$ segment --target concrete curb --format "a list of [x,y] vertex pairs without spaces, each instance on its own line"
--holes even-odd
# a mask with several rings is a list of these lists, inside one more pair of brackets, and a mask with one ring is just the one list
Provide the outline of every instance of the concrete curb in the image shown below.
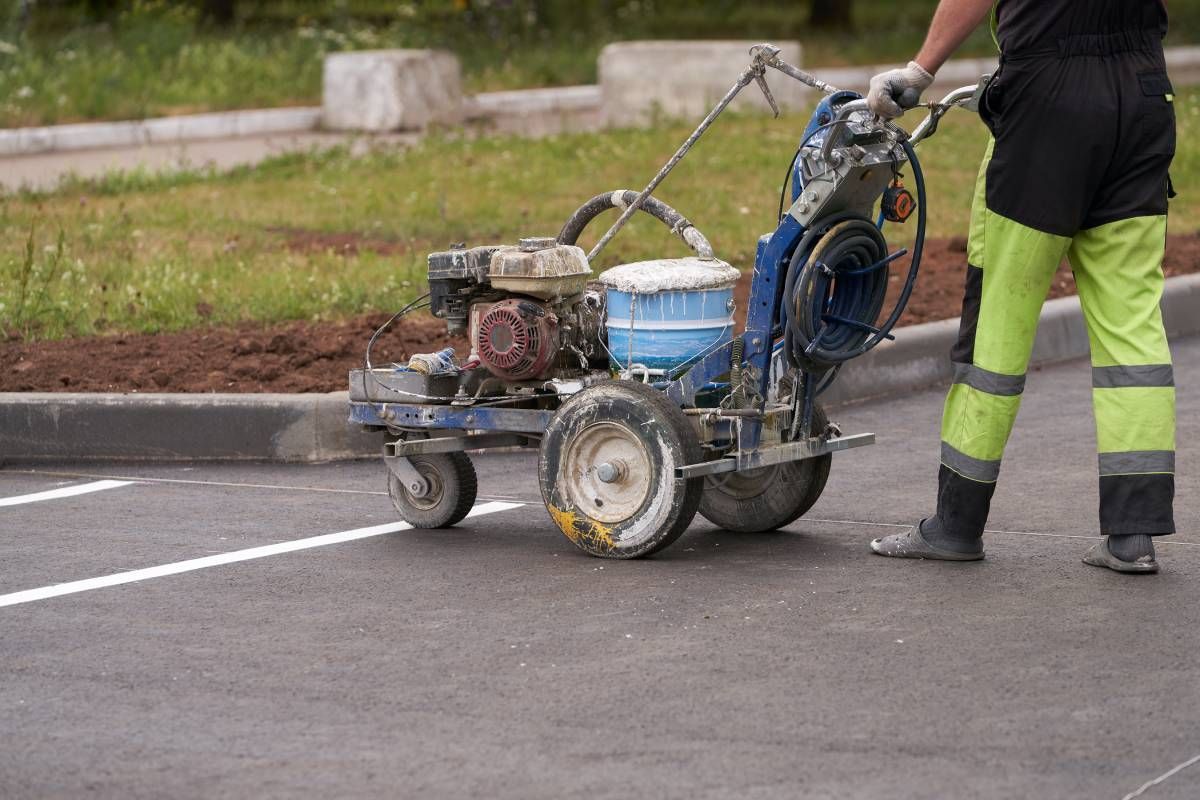
[[511,134],[534,137],[569,132],[582,132],[598,130],[603,126],[603,99],[600,87],[595,84],[563,87],[483,93],[465,99],[464,108],[467,124],[489,133]]
[[[823,399],[828,405],[856,402],[923,390],[950,382],[953,373],[949,352],[957,337],[960,322],[957,318],[906,327],[896,330],[896,341],[885,342],[864,356],[847,365]],[[1050,300],[1044,306],[1030,363],[1033,368],[1084,357],[1091,351],[1079,298],[1073,296]],[[1161,306],[1168,335],[1171,339],[1200,334],[1200,273],[1167,279]]]
[[[115,459],[163,461],[206,460],[326,461],[379,455],[382,438],[363,432],[347,423],[347,392],[324,394],[116,394],[0,393],[0,458],[11,462]],[[948,353],[959,331],[957,318],[899,329],[896,342],[887,342],[848,366],[824,400],[833,405],[909,393],[948,383],[952,373]],[[1086,356],[1090,350],[1079,299],[1072,297],[1048,301],[1042,315],[1031,364],[1041,366]],[[1200,274],[1168,278],[1162,304],[1167,332],[1172,338],[1200,334],[1200,278]]]
[[[309,131],[321,128],[322,107],[296,107],[211,113],[131,121],[7,129],[0,129],[0,157],[172,143]],[[604,127],[603,94],[601,85],[576,86],[486,93],[463,98],[462,111],[469,123],[492,132],[534,136],[565,132],[598,130]],[[939,72],[932,93],[976,82],[982,74],[995,70],[995,58],[950,60]],[[1200,46],[1166,48],[1166,64],[1176,86],[1200,85]],[[815,68],[823,79],[840,88],[863,90],[874,74],[893,65],[841,68]]]
[[0,393],[0,459],[15,461],[115,459],[163,461],[193,460],[327,461],[379,454],[383,439],[348,425],[348,392],[325,394],[148,394]]
[[134,121],[80,124],[0,130],[0,156],[17,156],[53,152],[73,151],[230,138],[314,130],[320,126],[321,107],[295,107],[186,115]]

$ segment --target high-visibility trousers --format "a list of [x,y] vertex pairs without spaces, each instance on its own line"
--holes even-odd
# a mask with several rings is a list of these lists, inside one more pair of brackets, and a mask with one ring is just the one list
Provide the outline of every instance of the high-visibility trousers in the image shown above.
[[1151,46],[1133,36],[1105,44],[1102,37],[1082,37],[1078,47],[1061,44],[1057,54],[1005,59],[981,105],[981,115],[993,134],[977,179],[969,237],[966,285],[959,338],[952,354],[956,375],[944,406],[937,515],[947,532],[964,538],[982,535],[1005,449],[1019,406],[1040,312],[1055,271],[1065,256],[1072,267],[1090,338],[1094,411],[1098,449],[1101,534],[1164,534],[1174,533],[1175,395],[1171,358],[1160,312],[1169,187],[1168,169],[1175,149],[1174,99],[1158,42]]

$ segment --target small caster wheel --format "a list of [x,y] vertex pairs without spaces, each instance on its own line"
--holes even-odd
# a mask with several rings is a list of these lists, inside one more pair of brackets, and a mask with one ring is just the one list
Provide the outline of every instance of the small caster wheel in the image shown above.
[[388,473],[388,493],[401,518],[415,528],[429,529],[450,527],[461,521],[474,506],[477,493],[477,477],[470,457],[461,452],[409,456],[409,460],[426,483],[417,493],[407,487],[391,469]]
[[650,554],[669,546],[683,533],[695,515],[700,499],[702,480],[676,478],[675,469],[701,460],[701,450],[693,429],[683,413],[658,390],[634,381],[612,381],[594,385],[575,394],[559,408],[543,435],[539,461],[539,485],[547,508],[559,531],[589,555],[611,558],[634,558]]
[[[832,455],[826,454],[816,458],[787,462],[758,469],[705,476],[699,512],[703,517],[719,527],[733,532],[754,533],[770,531],[786,526],[806,513],[816,502],[825,488],[831,467]],[[817,405],[813,415],[813,430],[824,431],[828,423],[824,411]]]

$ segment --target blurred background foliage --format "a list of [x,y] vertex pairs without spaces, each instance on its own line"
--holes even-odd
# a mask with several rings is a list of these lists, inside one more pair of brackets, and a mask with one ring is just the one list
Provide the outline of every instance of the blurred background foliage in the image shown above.
[[[603,45],[616,40],[667,38],[799,39],[804,45],[806,66],[904,61],[918,46],[937,0],[761,0],[408,0],[176,0],[0,0],[0,128],[95,119],[124,119],[197,111],[316,103],[320,98],[321,57],[329,51],[394,47],[439,47],[453,50],[462,60],[467,90],[476,91],[587,83],[596,79],[596,57]],[[1172,43],[1200,42],[1200,0],[1172,0]],[[983,29],[964,46],[963,55],[984,55],[995,49]]]

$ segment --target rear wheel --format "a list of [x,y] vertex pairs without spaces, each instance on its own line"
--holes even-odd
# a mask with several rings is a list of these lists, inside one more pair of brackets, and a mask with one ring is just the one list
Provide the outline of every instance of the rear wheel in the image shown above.
[[395,507],[403,520],[417,528],[444,528],[457,524],[466,516],[474,505],[477,493],[477,477],[470,457],[461,452],[409,456],[409,461],[426,482],[421,493],[413,493],[390,469],[388,475],[388,492]]
[[693,429],[683,413],[658,390],[633,381],[612,381],[585,388],[560,406],[543,436],[539,461],[539,480],[543,499],[554,523],[575,545],[591,555],[612,558],[632,558],[651,554],[671,544],[684,532],[696,513],[702,486],[701,480],[676,478],[675,469],[701,460],[701,451]]
[[[819,498],[827,482],[833,455],[826,454],[815,458],[789,462],[753,470],[709,475],[705,477],[699,512],[705,519],[726,530],[749,533],[771,531],[790,524],[808,511]],[[828,424],[822,408],[816,407],[813,416],[813,430],[823,431]]]

